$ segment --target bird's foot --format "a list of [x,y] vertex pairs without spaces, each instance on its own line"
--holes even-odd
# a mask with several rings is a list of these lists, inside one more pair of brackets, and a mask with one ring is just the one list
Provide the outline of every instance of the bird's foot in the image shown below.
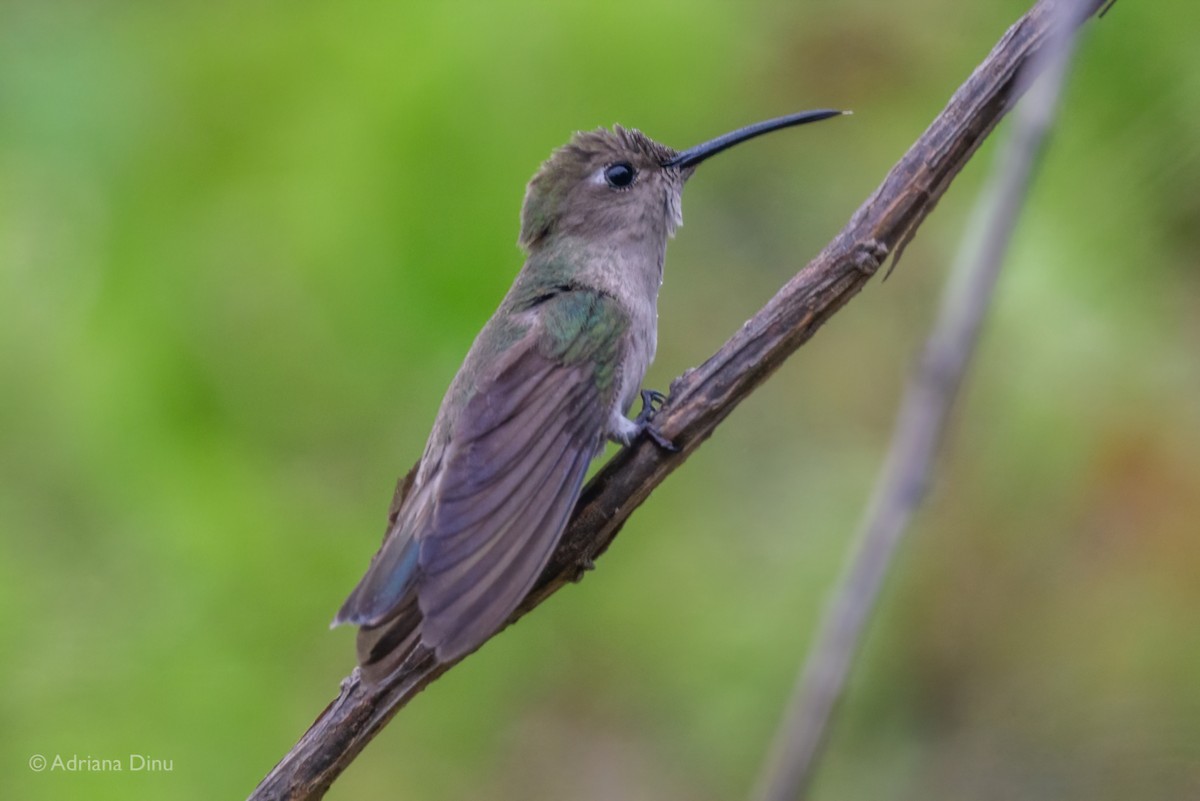
[[647,389],[643,389],[640,394],[642,405],[642,409],[634,422],[640,426],[644,425],[652,421],[654,417],[666,401],[666,396],[659,391]]
[[645,389],[641,391],[642,409],[634,422],[640,432],[646,434],[660,447],[669,452],[678,452],[680,447],[666,437],[654,426],[652,420],[668,399],[663,393],[654,390]]

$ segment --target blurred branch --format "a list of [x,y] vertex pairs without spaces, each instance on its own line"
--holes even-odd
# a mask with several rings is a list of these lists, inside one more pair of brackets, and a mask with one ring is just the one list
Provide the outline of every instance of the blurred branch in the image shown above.
[[[645,440],[617,453],[586,486],[562,540],[544,574],[509,622],[514,622],[566,584],[577,580],[595,556],[603,553],[634,509],[708,437],[723,419],[864,286],[879,265],[878,255],[890,251],[895,259],[971,155],[1020,94],[1019,70],[1027,69],[1046,42],[1053,13],[1065,0],[1040,0],[1006,34],[833,241],[700,367],[686,372],[672,384],[670,401],[655,420],[663,434],[682,446],[679,453],[668,453]],[[318,799],[390,718],[426,686],[452,667],[427,658],[406,666],[382,686],[364,687],[356,672],[343,681],[340,692],[297,743],[251,794],[250,799]],[[1101,0],[1085,0],[1090,14],[1102,4]]]
[[793,694],[755,795],[761,801],[791,801],[805,796],[826,740],[829,723],[861,644],[863,632],[897,548],[917,507],[924,499],[937,450],[947,427],[948,415],[975,347],[1035,164],[1051,128],[1078,27],[1095,8],[1076,0],[1056,8],[1047,45],[1021,74],[1018,92],[1040,74],[1042,78],[1015,112],[1011,136],[977,202],[919,364],[904,395],[889,450],[859,532],[857,548],[837,586]]

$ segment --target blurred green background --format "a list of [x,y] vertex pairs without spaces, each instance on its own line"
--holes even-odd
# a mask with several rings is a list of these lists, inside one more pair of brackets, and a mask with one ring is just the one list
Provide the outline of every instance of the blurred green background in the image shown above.
[[[685,226],[670,248],[653,388],[705,358],[831,237],[1025,6],[1021,3],[713,2],[502,3],[28,2],[0,6],[0,483],[0,796],[9,799],[203,799],[244,797],[320,711],[352,665],[353,631],[326,626],[377,546],[394,479],[418,457],[445,385],[519,266],[516,221],[526,179],[572,131],[620,122],[680,148],[751,121],[814,106],[852,107],[856,116],[765,138],[707,163],[685,192]],[[893,574],[815,787],[814,798],[1105,799],[1198,797],[1200,786],[1200,66],[1194,1],[1123,2],[1086,33],[1051,145],[1026,210],[932,495]],[[873,282],[637,512],[596,570],[425,691],[334,785],[330,799],[738,799],[749,789],[880,462],[904,379],[921,342],[965,217],[996,148],[989,142],[937,208],[888,283]],[[114,774],[29,770],[30,755],[171,759],[171,772]]]

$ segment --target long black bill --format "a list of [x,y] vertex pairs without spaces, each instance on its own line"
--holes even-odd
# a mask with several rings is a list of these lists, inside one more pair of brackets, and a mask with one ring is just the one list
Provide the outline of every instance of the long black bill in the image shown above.
[[789,127],[814,122],[849,113],[840,110],[822,109],[801,112],[753,124],[728,133],[714,139],[681,152],[673,158],[663,163],[663,167],[676,167],[682,169],[695,166],[706,159],[735,145],[766,133]]

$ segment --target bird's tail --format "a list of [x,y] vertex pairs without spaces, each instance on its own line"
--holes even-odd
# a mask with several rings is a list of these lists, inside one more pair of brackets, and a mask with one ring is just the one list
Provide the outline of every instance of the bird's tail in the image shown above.
[[361,667],[361,675],[366,683],[376,685],[382,682],[403,666],[421,643],[421,614],[415,593],[411,593],[407,602],[400,607],[396,614],[376,625],[362,626],[358,632],[356,645],[358,661]]

